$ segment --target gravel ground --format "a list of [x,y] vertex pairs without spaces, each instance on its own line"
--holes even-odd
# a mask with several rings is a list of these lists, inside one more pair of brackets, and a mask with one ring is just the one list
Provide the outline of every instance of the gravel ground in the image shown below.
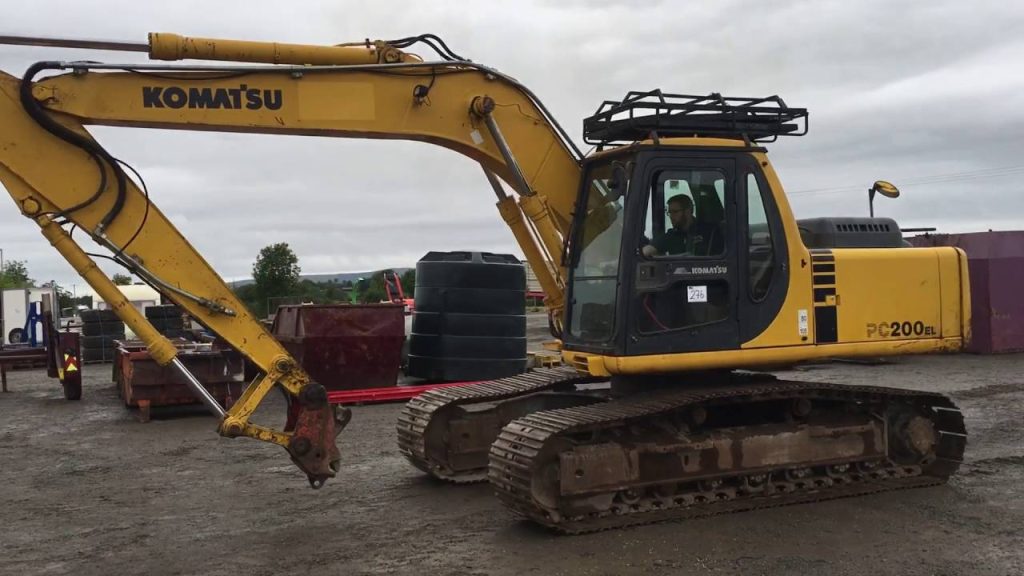
[[393,427],[401,404],[354,407],[354,420],[341,438],[344,463],[340,476],[320,491],[312,491],[281,449],[244,439],[228,440],[215,436],[213,419],[198,409],[154,410],[154,421],[143,425],[119,400],[109,381],[109,365],[87,365],[83,401],[64,402],[58,385],[39,370],[10,372],[10,393],[0,396],[0,574],[153,575],[173,574],[274,575],[298,573],[337,574],[565,574],[569,575],[700,574],[948,574],[1007,575],[1024,573],[1024,441],[1021,415],[1024,404],[1024,355],[990,357],[954,356],[908,358],[880,366],[833,364],[808,367],[783,374],[787,378],[930,389],[950,394],[965,412],[970,437],[964,467],[946,486],[627,529],[574,537],[560,537],[508,516],[485,485],[452,486],[432,481],[410,467],[396,452]]

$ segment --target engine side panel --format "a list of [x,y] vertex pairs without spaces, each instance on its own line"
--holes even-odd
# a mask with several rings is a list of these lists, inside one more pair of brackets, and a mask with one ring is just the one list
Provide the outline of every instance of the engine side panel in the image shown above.
[[[959,296],[961,281],[956,264],[956,253],[953,249],[905,248],[901,249],[839,249],[830,251],[834,257],[834,274],[815,274],[812,289],[815,295],[815,325],[816,343],[829,343],[828,332],[832,327],[818,321],[829,316],[822,311],[834,308],[836,343],[933,339],[945,336],[959,336]],[[942,298],[944,294],[957,294],[956,303],[952,306]],[[955,332],[944,328],[944,320],[956,327]]]

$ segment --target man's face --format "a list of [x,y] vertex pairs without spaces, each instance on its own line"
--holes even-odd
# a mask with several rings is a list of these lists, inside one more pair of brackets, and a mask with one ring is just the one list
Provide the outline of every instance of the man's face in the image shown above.
[[693,210],[691,206],[681,202],[669,202],[667,210],[672,226],[676,228],[687,228],[693,220]]

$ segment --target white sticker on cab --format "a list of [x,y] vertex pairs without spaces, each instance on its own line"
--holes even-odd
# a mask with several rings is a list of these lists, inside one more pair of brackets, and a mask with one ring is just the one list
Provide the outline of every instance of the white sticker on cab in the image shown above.
[[699,286],[687,286],[687,302],[707,302],[707,288],[704,284]]

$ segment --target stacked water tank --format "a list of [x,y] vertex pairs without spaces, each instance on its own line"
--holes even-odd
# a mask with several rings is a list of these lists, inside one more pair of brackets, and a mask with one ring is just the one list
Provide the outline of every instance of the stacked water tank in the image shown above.
[[482,252],[430,252],[418,262],[416,268],[415,303],[409,345],[407,375],[434,381],[478,381],[515,375],[526,371],[527,357],[525,302],[526,278],[524,266],[515,256]]
[[98,310],[83,310],[80,314],[82,322],[81,332],[82,336],[81,340],[82,358],[84,362],[108,362],[113,361],[116,349],[115,341],[125,340],[125,327],[123,323],[112,310],[100,309]]
[[144,311],[147,319],[159,333],[169,338],[175,338],[186,337],[185,324],[182,309],[174,304],[166,305],[148,306]]

